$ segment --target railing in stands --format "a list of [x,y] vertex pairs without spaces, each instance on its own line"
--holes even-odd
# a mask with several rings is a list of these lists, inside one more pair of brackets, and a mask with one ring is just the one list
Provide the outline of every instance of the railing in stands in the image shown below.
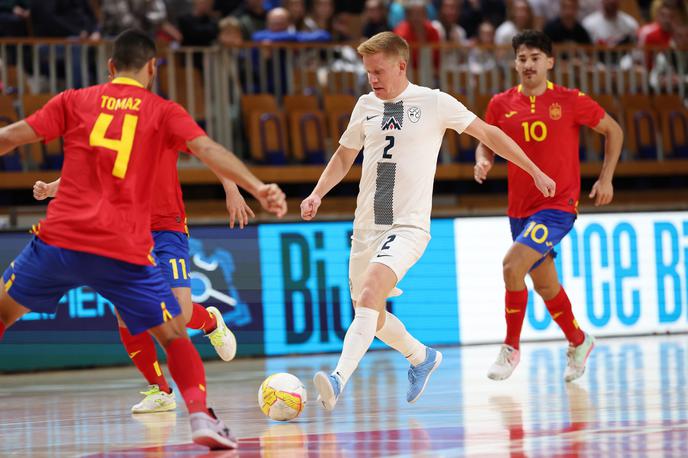
[[[217,47],[167,48],[160,51],[159,75],[152,89],[165,97],[179,102],[196,118],[214,139],[235,150],[244,151],[246,146],[241,134],[239,102],[242,94],[269,92],[279,99],[286,94],[310,94],[347,93],[357,96],[368,90],[365,72],[353,46],[348,44],[251,44],[231,49]],[[555,48],[555,64],[552,81],[595,94],[636,94],[669,93],[685,98],[688,75],[685,52],[670,49],[623,47],[614,48],[561,46]],[[19,117],[25,116],[20,97],[26,94],[56,93],[62,90],[107,81],[107,59],[111,50],[111,42],[70,41],[49,39],[0,39],[0,80],[3,94],[17,96],[15,103]],[[513,52],[508,48],[468,48],[449,45],[423,46],[413,51],[418,61],[410,63],[409,74],[412,81],[464,97],[479,112],[478,100],[517,84],[517,77],[513,69]]]

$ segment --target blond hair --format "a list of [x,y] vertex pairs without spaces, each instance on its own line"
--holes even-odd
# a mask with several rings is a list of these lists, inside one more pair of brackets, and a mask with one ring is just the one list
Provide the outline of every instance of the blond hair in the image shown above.
[[391,32],[382,32],[375,35],[359,45],[357,49],[358,53],[363,56],[368,56],[380,53],[382,53],[389,57],[398,57],[407,62],[409,61],[409,46],[405,39]]

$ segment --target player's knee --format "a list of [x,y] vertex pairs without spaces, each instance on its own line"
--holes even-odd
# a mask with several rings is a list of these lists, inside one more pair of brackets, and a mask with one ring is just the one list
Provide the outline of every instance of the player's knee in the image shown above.
[[517,261],[507,257],[503,262],[503,276],[505,283],[509,284],[516,282],[521,282],[525,277],[526,272],[522,268]]
[[534,284],[534,288],[536,293],[542,298],[546,301],[551,299],[556,296],[558,292],[559,286],[558,284]]
[[363,306],[377,310],[380,297],[380,293],[376,287],[372,286],[364,286],[357,300],[357,306]]

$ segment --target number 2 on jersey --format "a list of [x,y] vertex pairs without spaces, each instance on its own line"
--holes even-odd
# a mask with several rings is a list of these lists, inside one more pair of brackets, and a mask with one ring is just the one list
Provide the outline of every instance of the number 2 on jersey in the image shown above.
[[106,138],[105,135],[113,119],[113,115],[105,113],[100,113],[90,134],[89,141],[90,146],[101,147],[115,151],[117,153],[112,173],[117,178],[123,179],[126,174],[133,144],[134,137],[138,120],[138,116],[125,113],[122,128],[122,133],[120,139],[116,139]]
[[388,152],[394,147],[395,141],[395,137],[393,136],[386,136],[385,139],[388,143],[384,148],[382,157],[386,159],[392,159],[392,154]]

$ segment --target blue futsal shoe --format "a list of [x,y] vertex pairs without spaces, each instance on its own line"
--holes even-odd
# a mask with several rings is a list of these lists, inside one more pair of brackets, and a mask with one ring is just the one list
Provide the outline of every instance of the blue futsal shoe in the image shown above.
[[407,402],[412,403],[416,402],[424,392],[430,376],[441,363],[442,359],[442,354],[430,347],[426,347],[426,359],[421,363],[415,366],[411,366],[408,371],[409,388],[407,394]]
[[343,387],[342,379],[337,374],[328,374],[322,371],[315,373],[313,380],[319,395],[318,399],[321,403],[324,409],[330,411],[334,408]]

